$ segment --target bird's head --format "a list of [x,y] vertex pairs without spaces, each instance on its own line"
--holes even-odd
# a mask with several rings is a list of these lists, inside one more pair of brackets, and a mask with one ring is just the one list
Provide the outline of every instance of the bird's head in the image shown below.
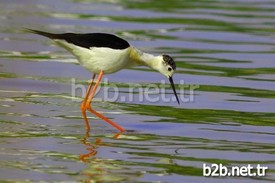
[[136,49],[132,49],[131,52],[130,56],[131,60],[135,63],[135,62],[141,65],[145,65],[150,67],[155,70],[156,70],[168,78],[170,82],[172,88],[178,103],[179,105],[179,100],[177,95],[172,77],[176,69],[176,65],[173,59],[173,58],[168,55],[163,55],[155,56],[150,54],[144,53]]
[[160,59],[158,66],[158,71],[162,74],[168,78],[172,77],[172,74],[173,76],[175,69],[176,71],[176,65],[172,57],[171,57],[167,55],[162,55],[159,57]]
[[172,88],[178,103],[179,103],[179,101],[175,88],[172,76],[173,76],[174,72],[176,69],[176,65],[173,59],[173,58],[168,55],[162,55],[158,57],[160,59],[158,65],[157,70],[162,74],[168,78],[170,82]]

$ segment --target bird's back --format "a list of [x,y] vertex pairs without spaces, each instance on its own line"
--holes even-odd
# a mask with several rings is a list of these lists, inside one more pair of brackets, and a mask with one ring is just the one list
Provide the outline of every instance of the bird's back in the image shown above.
[[65,40],[68,42],[76,45],[81,47],[88,48],[88,49],[92,47],[104,47],[114,49],[125,49],[129,47],[130,46],[128,42],[114,35],[105,33],[96,33],[80,34],[68,33],[64,33],[66,34],[61,34],[57,37],[61,37],[59,38]]
[[71,33],[55,34],[36,30],[28,29],[27,30],[33,33],[37,34],[56,40],[63,40],[67,42],[84,48],[99,47],[104,47],[114,49],[125,49],[131,46],[130,45],[126,40],[125,40],[115,35],[106,33],[93,33],[81,34]]
[[130,55],[131,47],[127,41],[114,35],[105,33],[92,33],[84,34],[68,33],[58,34],[48,33],[43,31],[33,30],[28,30],[30,32],[44,36],[54,40],[57,44],[63,47],[76,56],[80,64],[91,72],[98,74],[102,69],[105,74],[116,72],[122,69],[127,67],[129,64],[129,59]]

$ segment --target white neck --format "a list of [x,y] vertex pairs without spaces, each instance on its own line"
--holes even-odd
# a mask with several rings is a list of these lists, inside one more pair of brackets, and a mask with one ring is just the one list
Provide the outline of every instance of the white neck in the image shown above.
[[147,53],[145,53],[135,48],[132,48],[130,56],[131,61],[138,65],[144,65],[156,70],[157,70],[157,69],[159,65],[159,59],[158,57],[160,56],[155,56],[151,54]]

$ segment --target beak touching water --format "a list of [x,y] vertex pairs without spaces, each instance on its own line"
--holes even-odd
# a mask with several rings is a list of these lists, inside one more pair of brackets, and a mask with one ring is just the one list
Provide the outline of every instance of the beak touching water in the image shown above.
[[175,88],[173,80],[173,79],[170,75],[169,80],[174,93],[177,100],[178,104],[180,104],[177,94]]

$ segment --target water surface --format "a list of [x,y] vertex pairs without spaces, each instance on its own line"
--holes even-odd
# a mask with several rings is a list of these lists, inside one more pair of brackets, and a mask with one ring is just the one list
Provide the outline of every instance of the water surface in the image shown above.
[[[267,0],[239,1],[216,0],[210,1],[187,1],[183,0],[163,1],[100,1],[68,0],[54,1],[12,0],[0,2],[1,9],[0,42],[0,99],[1,103],[0,118],[1,125],[0,134],[0,180],[8,182],[57,182],[64,181],[81,182],[94,180],[100,182],[149,182],[153,181],[168,182],[175,182],[179,180],[183,182],[275,182],[275,176],[275,82],[275,49],[274,44],[275,2]],[[79,65],[73,56],[61,48],[55,46],[48,39],[22,31],[23,27],[58,32],[106,32],[116,34],[126,39],[141,50],[157,54],[169,54],[177,61],[177,73],[173,76],[179,93],[183,86],[197,85],[193,97],[187,89],[185,95],[188,100],[178,105],[175,101],[167,102],[160,100],[156,102],[138,101],[140,91],[144,94],[146,86],[153,84],[161,88],[170,86],[161,74],[144,67],[124,70],[114,74],[105,76],[109,83],[117,86],[120,92],[117,101],[100,101],[104,94],[103,87],[93,103],[94,108],[127,129],[127,133],[117,134],[117,130],[91,114],[88,114],[92,130],[87,134],[80,109],[81,99],[81,91],[76,92],[76,96],[72,96],[74,87],[87,84],[92,74]],[[202,176],[202,164],[221,163],[226,166],[261,165],[270,167],[265,177],[248,177],[206,178]],[[135,88],[132,101],[129,100],[129,86],[138,85],[141,89]],[[166,89],[168,99],[173,97],[172,90]]]

